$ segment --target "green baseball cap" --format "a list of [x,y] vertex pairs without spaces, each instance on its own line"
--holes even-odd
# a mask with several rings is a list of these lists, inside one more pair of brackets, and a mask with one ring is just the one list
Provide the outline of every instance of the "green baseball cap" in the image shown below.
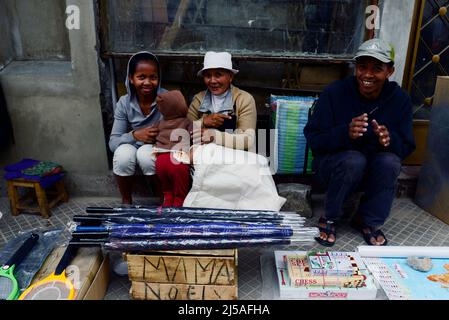
[[367,56],[372,57],[384,63],[388,63],[393,62],[394,64],[395,55],[395,51],[393,46],[382,40],[375,38],[377,39],[372,39],[365,42],[359,47],[354,59],[361,57]]

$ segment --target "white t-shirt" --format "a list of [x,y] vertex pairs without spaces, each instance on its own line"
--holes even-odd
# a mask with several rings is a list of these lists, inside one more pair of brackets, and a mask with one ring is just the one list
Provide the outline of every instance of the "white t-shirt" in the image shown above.
[[211,94],[212,105],[213,113],[218,113],[221,111],[223,111],[223,107],[225,100],[227,94],[229,90],[220,95],[215,95]]

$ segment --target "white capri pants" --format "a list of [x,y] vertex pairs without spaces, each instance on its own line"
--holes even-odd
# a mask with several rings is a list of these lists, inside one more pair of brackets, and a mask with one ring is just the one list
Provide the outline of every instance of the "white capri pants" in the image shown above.
[[149,144],[142,145],[138,148],[132,145],[128,144],[122,144],[115,150],[113,158],[113,171],[115,175],[122,176],[131,176],[135,174],[136,164],[140,167],[144,175],[156,175],[155,166],[155,158],[152,154],[153,145]]

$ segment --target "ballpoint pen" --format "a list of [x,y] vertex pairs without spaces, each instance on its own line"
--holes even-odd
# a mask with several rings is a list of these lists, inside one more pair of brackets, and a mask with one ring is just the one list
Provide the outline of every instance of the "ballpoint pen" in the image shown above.
[[375,111],[379,109],[379,106],[376,107],[367,114],[370,115],[375,112]]

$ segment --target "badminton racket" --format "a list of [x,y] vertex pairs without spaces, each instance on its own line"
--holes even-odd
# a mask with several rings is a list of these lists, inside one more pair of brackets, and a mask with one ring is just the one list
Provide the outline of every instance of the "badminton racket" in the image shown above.
[[38,240],[39,239],[39,235],[33,233],[28,238],[14,254],[0,269],[0,300],[17,300],[19,293],[19,289],[18,282],[14,275],[15,268],[19,265],[32,249]]
[[66,277],[65,270],[77,253],[78,246],[74,246],[69,244],[66,249],[60,261],[55,270],[52,274],[40,281],[32,285],[28,288],[20,295],[19,300],[74,300],[75,296],[75,289],[71,280]]

